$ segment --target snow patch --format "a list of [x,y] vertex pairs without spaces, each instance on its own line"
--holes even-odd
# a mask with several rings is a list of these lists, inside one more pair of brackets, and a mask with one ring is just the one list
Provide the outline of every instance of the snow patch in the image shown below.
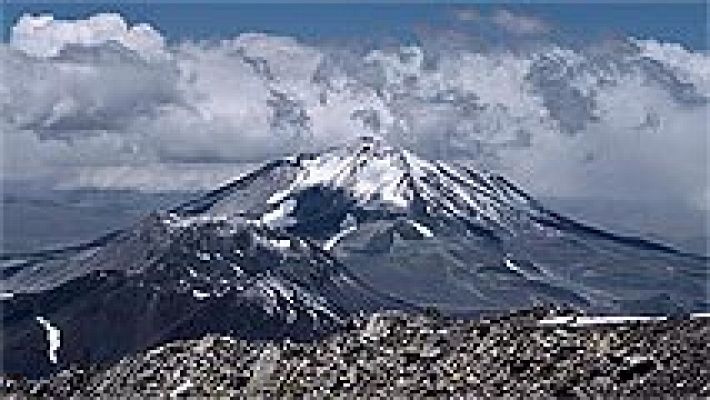
[[202,300],[210,297],[210,293],[202,292],[198,290],[194,289],[192,291],[192,296],[197,299],[200,300]]
[[55,326],[50,323],[50,321],[40,316],[37,316],[36,319],[41,326],[47,331],[47,339],[49,343],[48,353],[48,357],[51,363],[56,364],[58,361],[58,355],[57,353],[60,347],[61,343],[60,339],[61,335],[61,331]]
[[323,245],[323,249],[327,251],[330,251],[341,239],[357,229],[357,227],[355,226],[351,226],[342,230],[336,234],[336,235],[331,238]]
[[643,322],[664,321],[668,318],[664,316],[598,316],[596,317],[579,317],[574,321],[574,325],[580,326],[585,325],[614,324],[620,324],[632,322]]
[[269,240],[268,242],[274,247],[281,249],[289,249],[291,245],[291,241],[288,239],[280,239],[278,240]]
[[289,216],[290,214],[295,208],[297,204],[296,200],[290,199],[279,204],[277,208],[270,212],[264,214],[261,218],[259,222],[270,227],[283,227],[291,225],[295,223],[295,219]]
[[555,317],[538,321],[539,325],[554,325],[567,324],[573,321],[576,318],[573,316],[557,316]]
[[539,325],[563,325],[568,324],[574,327],[594,325],[625,324],[623,323],[645,322],[664,321],[668,318],[664,316],[560,316],[538,321]]
[[279,203],[286,198],[292,193],[293,189],[293,185],[288,188],[283,190],[278,191],[272,194],[269,199],[267,199],[266,203],[270,205],[277,204]]
[[191,381],[187,380],[183,382],[170,393],[170,398],[175,398],[179,395],[183,393],[190,388],[194,386],[194,385]]
[[522,275],[526,275],[523,272],[511,259],[507,258],[504,261],[506,267],[513,271]]
[[426,238],[430,238],[435,237],[433,233],[430,229],[414,220],[408,220],[408,221],[422,236]]

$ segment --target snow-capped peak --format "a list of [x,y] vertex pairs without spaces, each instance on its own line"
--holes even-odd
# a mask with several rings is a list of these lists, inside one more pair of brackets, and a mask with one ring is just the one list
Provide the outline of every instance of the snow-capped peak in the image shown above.
[[268,200],[268,204],[275,204],[280,202],[290,194],[297,190],[315,186],[326,186],[345,189],[360,203],[365,203],[377,201],[397,207],[406,207],[411,197],[407,183],[407,175],[409,171],[403,153],[387,145],[380,138],[364,137],[353,145],[330,150],[313,157],[302,159],[299,164],[299,173],[287,189],[275,193]]
[[430,161],[419,157],[409,151],[387,145],[381,138],[365,137],[349,146],[335,148],[318,154],[299,157],[294,164],[297,168],[293,178],[284,189],[275,191],[265,202],[272,208],[263,218],[271,225],[284,226],[283,222],[290,218],[289,212],[297,207],[294,198],[303,190],[315,187],[324,187],[341,191],[349,195],[359,207],[384,209],[411,215],[415,206],[424,210],[427,218],[436,216],[459,219],[476,224],[495,225],[495,228],[503,228],[509,208],[529,207],[528,198],[507,181],[500,177],[440,161]]

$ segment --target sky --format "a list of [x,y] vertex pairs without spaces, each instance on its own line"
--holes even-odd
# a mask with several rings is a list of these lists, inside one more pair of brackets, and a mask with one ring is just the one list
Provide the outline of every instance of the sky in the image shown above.
[[707,49],[707,5],[703,2],[650,2],[640,5],[636,2],[588,2],[584,4],[564,4],[569,2],[515,2],[511,4],[499,2],[470,3],[462,2],[433,2],[406,4],[382,2],[359,4],[312,2],[308,4],[289,2],[259,2],[255,4],[223,1],[209,2],[205,5],[194,2],[144,2],[132,1],[123,3],[94,1],[88,2],[10,2],[5,3],[3,22],[3,36],[6,40],[16,20],[25,13],[50,13],[61,19],[78,19],[102,12],[120,12],[129,23],[145,22],[156,28],[170,41],[189,39],[212,39],[234,36],[244,32],[255,31],[294,36],[305,39],[349,38],[367,36],[390,36],[414,40],[416,27],[430,26],[434,28],[455,25],[458,29],[469,30],[466,23],[455,19],[456,10],[475,9],[482,13],[489,13],[501,7],[547,21],[555,26],[555,30],[588,38],[619,34],[675,42],[694,49]]
[[710,58],[707,52],[707,4],[499,4],[232,4],[221,2],[198,5],[190,3],[5,3],[3,9],[3,41],[0,45],[0,122],[3,150],[2,180],[33,182],[60,188],[87,187],[153,189],[206,189],[251,164],[298,151],[311,151],[373,133],[430,158],[467,162],[504,172],[537,195],[620,198],[633,201],[663,200],[679,207],[706,209],[710,199],[707,167]]

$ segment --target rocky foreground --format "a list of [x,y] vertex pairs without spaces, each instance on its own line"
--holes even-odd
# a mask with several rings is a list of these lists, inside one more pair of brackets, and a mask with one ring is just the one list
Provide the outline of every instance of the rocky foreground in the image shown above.
[[705,397],[710,396],[710,319],[695,317],[646,321],[588,320],[537,310],[474,321],[453,320],[432,315],[409,315],[401,313],[385,313],[354,320],[348,330],[316,342],[307,343],[281,342],[247,342],[228,337],[208,336],[198,340],[177,341],[149,351],[129,357],[110,367],[72,368],[47,379],[37,381],[3,378],[1,391],[5,397],[82,397],[111,396],[115,397],[176,396],[301,397],[322,398],[335,396],[364,398],[421,397],[499,397],[504,396],[537,397]]

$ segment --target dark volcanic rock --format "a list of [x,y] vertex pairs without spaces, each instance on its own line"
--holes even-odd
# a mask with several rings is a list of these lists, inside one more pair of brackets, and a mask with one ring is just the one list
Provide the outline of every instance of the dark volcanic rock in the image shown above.
[[251,342],[209,335],[199,340],[178,341],[125,359],[106,369],[71,368],[45,380],[4,379],[3,386],[6,395],[36,395],[54,397],[79,396],[83,397],[106,396],[126,397],[166,395],[201,396],[329,397],[336,396],[367,398],[466,396],[487,397],[516,396],[531,397],[583,397],[588,395],[607,397],[702,397],[710,395],[709,349],[710,327],[707,319],[687,318],[674,320],[583,325],[565,323],[541,325],[538,320],[549,317],[541,310],[476,321],[464,321],[431,316],[389,313],[353,320],[348,330],[314,342],[268,341]]

